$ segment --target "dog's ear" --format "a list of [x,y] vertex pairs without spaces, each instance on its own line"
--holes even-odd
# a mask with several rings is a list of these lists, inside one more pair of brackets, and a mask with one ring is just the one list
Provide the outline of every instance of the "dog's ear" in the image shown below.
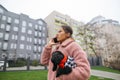
[[57,68],[57,64],[56,64],[54,56],[52,56],[51,61],[53,64],[53,69],[51,70],[55,71]]
[[55,63],[53,66],[53,69],[51,70],[55,71],[57,69],[57,65]]

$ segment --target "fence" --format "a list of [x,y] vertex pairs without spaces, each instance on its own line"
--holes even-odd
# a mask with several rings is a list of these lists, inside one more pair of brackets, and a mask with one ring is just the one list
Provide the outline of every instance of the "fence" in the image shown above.
[[[39,64],[40,63],[38,60],[30,60],[30,57],[28,57],[27,59],[24,59],[24,58],[19,58],[17,60],[8,60],[7,57],[4,58],[4,61],[3,61],[4,63],[3,63],[4,65],[2,65],[0,66],[0,71],[4,71],[5,72],[5,71],[17,71],[17,70],[41,70],[41,69],[47,69],[47,67],[43,66],[41,64]],[[1,64],[2,64],[2,63]]]

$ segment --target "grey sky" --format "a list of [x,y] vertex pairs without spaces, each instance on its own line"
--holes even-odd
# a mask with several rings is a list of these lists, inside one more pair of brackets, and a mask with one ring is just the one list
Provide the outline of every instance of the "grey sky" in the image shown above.
[[120,22],[120,0],[0,0],[0,4],[1,4],[9,11],[20,14],[21,13],[25,14],[31,17],[32,18],[36,19],[40,18],[44,19],[47,16],[54,10],[55,10],[63,14],[69,15],[70,17],[79,21],[87,22],[91,20],[93,18],[99,15],[103,16],[108,19],[111,19],[116,20]]

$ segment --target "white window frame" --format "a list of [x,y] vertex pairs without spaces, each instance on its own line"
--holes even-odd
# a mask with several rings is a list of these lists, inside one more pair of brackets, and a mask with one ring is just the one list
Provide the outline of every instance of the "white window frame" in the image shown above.
[[26,28],[22,27],[21,32],[24,33],[26,32]]
[[30,26],[28,27],[32,27],[33,26],[32,23],[27,24]]
[[22,21],[22,25],[23,27],[27,26],[27,22],[26,21]]
[[9,40],[9,35],[10,34],[6,33],[4,39],[5,40]]
[[7,50],[8,46],[8,44],[9,43],[5,42],[3,44],[3,50]]
[[37,38],[35,38],[34,41],[35,44],[37,44]]
[[4,33],[0,32],[0,38],[3,38],[3,34]]
[[12,18],[10,17],[8,17],[7,22],[10,23],[12,22]]
[[17,32],[18,31],[18,27],[14,26],[13,29],[13,30]]
[[28,30],[28,34],[32,34],[32,30]]
[[0,6],[0,13],[2,13],[3,15],[4,11]]
[[14,23],[19,24],[19,19],[15,19],[14,22]]
[[21,40],[24,41],[25,40],[25,36],[21,36]]
[[24,49],[25,44],[24,46],[24,44],[20,44],[20,49]]
[[35,25],[35,30],[39,29],[38,28],[38,25]]
[[6,31],[10,31],[11,26],[10,25],[6,25]]
[[7,17],[3,15],[2,18],[3,22],[4,21],[8,18]]
[[35,37],[37,37],[37,31],[35,31]]
[[5,29],[5,24],[1,24],[1,29]]

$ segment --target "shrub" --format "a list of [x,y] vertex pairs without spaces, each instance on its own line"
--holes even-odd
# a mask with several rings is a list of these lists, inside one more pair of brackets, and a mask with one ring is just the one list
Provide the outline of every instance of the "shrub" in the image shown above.
[[33,60],[31,64],[33,66],[38,66],[39,65],[39,61],[35,60]]

